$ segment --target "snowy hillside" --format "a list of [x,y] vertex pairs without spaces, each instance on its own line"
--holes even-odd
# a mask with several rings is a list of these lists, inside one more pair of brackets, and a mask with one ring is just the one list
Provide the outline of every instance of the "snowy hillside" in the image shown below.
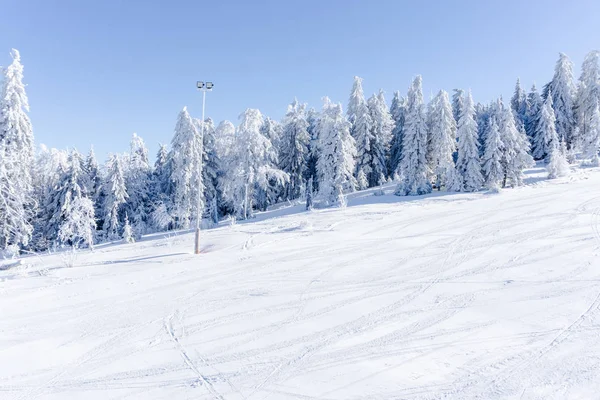
[[368,191],[350,196],[347,208],[301,212],[301,205],[258,214],[256,220],[203,232],[204,255],[193,256],[192,234],[172,235],[158,234],[136,244],[99,246],[93,253],[84,250],[75,257],[60,255],[25,258],[22,265],[0,271],[0,398],[9,400],[52,399],[425,399],[592,399],[600,394],[600,230],[600,170],[586,168],[569,177],[547,182],[541,168],[527,171],[526,186],[496,194],[434,193],[424,197],[399,197],[392,195],[374,196]]

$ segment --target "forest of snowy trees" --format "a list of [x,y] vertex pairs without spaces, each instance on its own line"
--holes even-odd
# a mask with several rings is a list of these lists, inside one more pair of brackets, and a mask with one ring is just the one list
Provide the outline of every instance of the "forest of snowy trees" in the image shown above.
[[34,152],[34,138],[19,51],[12,50],[12,64],[4,69],[0,101],[0,253],[5,255],[52,250],[62,246],[91,247],[96,243],[117,240],[132,241],[147,233],[191,228],[200,207],[205,228],[225,217],[245,219],[275,203],[285,201],[303,201],[307,207],[344,206],[347,192],[376,187],[391,181],[397,182],[396,195],[423,195],[435,190],[466,192],[523,185],[523,170],[534,165],[534,160],[545,162],[549,179],[565,175],[573,163],[600,165],[600,82],[599,51],[593,51],[586,55],[578,81],[574,80],[572,63],[566,55],[560,53],[552,80],[539,91],[534,84],[528,93],[518,79],[511,101],[495,100],[488,104],[475,103],[469,90],[454,89],[452,95],[442,90],[426,105],[423,95],[421,75],[414,78],[405,97],[395,92],[389,108],[382,90],[366,99],[360,78],[355,76],[346,110],[326,97],[319,111],[293,99],[281,122],[262,115],[258,109],[245,109],[236,125],[230,121],[195,120],[184,107],[177,117],[170,144],[161,146],[152,164],[142,137],[133,134],[128,153],[113,153],[103,165],[97,161],[92,148],[86,156],[74,149],[66,151],[41,147]]

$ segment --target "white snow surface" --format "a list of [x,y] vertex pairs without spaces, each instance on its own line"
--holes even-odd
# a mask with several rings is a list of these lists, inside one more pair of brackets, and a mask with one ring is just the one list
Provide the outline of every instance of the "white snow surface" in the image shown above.
[[435,193],[417,197],[395,197],[391,183],[382,197],[368,190],[350,196],[347,208],[304,212],[298,204],[259,214],[254,221],[202,231],[203,255],[193,255],[193,233],[153,235],[138,243],[102,246],[93,251],[25,258],[19,263],[6,264],[0,272],[0,398],[8,400],[55,399],[387,399],[598,399],[600,394],[600,169],[582,169],[568,177],[546,182],[543,167],[527,170],[527,186],[494,194],[484,192],[469,194]]

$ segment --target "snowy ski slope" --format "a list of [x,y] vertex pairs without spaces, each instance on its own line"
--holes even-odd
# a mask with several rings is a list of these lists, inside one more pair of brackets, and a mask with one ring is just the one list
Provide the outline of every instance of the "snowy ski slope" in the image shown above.
[[302,206],[286,207],[259,215],[255,221],[203,232],[204,256],[192,256],[192,235],[156,235],[136,244],[106,246],[71,257],[60,255],[26,258],[22,265],[0,271],[0,400],[55,399],[342,399],[600,399],[600,170],[586,169],[558,181],[543,181],[543,170],[528,170],[528,186],[495,194],[433,194],[424,198],[377,197],[366,191],[351,196],[348,208],[301,212]]

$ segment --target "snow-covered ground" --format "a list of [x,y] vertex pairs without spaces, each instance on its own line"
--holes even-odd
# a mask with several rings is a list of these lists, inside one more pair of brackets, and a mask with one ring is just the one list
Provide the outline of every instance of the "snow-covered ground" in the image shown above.
[[434,194],[424,197],[373,196],[368,191],[351,196],[348,208],[300,212],[301,206],[286,207],[259,215],[255,221],[203,232],[204,255],[192,256],[192,235],[157,235],[137,244],[107,246],[73,256],[59,255],[25,258],[22,264],[0,272],[0,399],[9,399],[415,399],[591,399],[600,397],[600,171],[589,169],[556,181],[543,181],[544,171],[528,170],[528,186],[495,194]]

